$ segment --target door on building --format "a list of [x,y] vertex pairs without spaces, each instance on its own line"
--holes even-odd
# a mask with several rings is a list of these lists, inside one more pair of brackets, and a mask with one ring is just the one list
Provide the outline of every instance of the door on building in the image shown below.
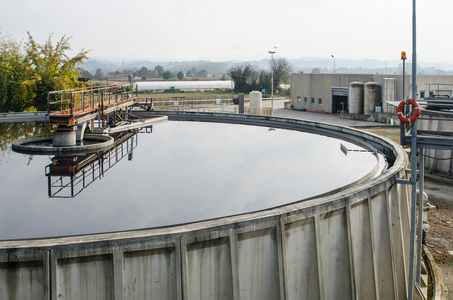
[[331,88],[332,92],[332,98],[331,113],[335,113],[343,111],[348,111],[348,88],[346,87],[333,87]]

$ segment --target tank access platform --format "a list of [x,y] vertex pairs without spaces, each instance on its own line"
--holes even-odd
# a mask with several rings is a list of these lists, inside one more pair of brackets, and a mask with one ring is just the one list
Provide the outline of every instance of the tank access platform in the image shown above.
[[167,117],[161,117],[149,119],[144,119],[138,118],[138,121],[132,122],[129,116],[133,116],[130,112],[132,107],[139,104],[137,95],[134,96],[133,83],[117,85],[110,85],[48,92],[47,103],[48,110],[47,117],[49,123],[57,128],[53,135],[53,146],[71,146],[76,145],[76,142],[83,139],[84,132],[88,131],[99,134],[106,134],[148,126],[167,121]]

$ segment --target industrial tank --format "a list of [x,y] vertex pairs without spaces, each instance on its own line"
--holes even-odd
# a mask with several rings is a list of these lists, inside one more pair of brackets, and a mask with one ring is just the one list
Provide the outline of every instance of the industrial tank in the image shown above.
[[[0,241],[0,289],[8,299],[148,299],[152,297],[160,299],[401,299],[407,298],[407,271],[409,252],[409,218],[410,204],[407,186],[397,184],[397,180],[405,178],[408,160],[402,148],[394,142],[350,128],[298,120],[259,116],[173,112],[152,112],[168,115],[169,120],[181,120],[267,126],[271,134],[276,128],[308,132],[343,139],[385,156],[389,166],[373,177],[337,190],[267,209],[196,222],[136,230],[74,236]],[[344,149],[345,156],[355,153]],[[154,197],[151,189],[146,199]],[[294,178],[294,184],[300,184],[299,178]],[[273,181],[272,172],[269,168],[269,178]],[[232,189],[238,188],[232,180]]]
[[258,91],[254,91],[250,92],[250,113],[253,114],[261,114],[262,104],[262,93]]
[[364,114],[372,114],[375,110],[376,106],[381,102],[381,87],[378,83],[374,82],[366,82],[364,86]]
[[[453,178],[453,160],[450,158],[453,157],[453,150],[449,149],[426,149],[424,162],[425,170],[427,173]],[[426,131],[437,132],[441,134],[444,132],[453,132],[453,118],[451,113],[445,112],[427,110],[423,110],[423,118],[419,118],[417,121],[417,129]]]
[[349,113],[356,114],[363,114],[364,112],[364,85],[363,83],[358,81],[354,81],[349,84]]
[[[390,112],[389,110],[390,106],[387,103],[387,101],[396,101],[396,79],[394,78],[384,78],[383,97],[382,102],[383,108],[383,112]],[[394,111],[392,112],[395,112],[395,108]]]

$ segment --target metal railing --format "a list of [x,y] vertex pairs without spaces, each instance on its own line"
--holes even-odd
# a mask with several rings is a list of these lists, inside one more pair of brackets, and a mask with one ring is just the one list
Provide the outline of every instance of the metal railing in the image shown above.
[[48,93],[47,102],[48,115],[77,115],[86,113],[90,113],[104,107],[123,102],[127,100],[134,99],[130,84],[125,84],[121,85],[109,85],[94,87],[90,87],[57,91],[52,91]]
[[[140,106],[144,108],[152,108],[154,110],[169,110],[186,111],[197,110],[209,111],[210,109],[215,111],[220,109],[222,111],[236,112],[237,104],[236,105],[231,97],[217,97],[202,99],[189,99],[185,97],[173,97],[166,100],[159,99],[159,100],[148,97],[144,100],[140,99]],[[271,98],[263,98],[263,106],[261,110],[253,109],[249,110],[247,107],[247,114],[256,114],[271,115],[272,109],[269,107]],[[274,101],[288,101],[287,97],[274,98]],[[249,102],[248,98],[244,99],[245,103]],[[283,104],[279,105],[283,107]]]

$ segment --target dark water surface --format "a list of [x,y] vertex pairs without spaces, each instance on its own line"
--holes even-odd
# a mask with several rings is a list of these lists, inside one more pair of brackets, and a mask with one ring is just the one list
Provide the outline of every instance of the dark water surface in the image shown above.
[[[11,151],[10,140],[15,139],[2,130],[2,149],[0,156],[0,240],[95,233],[170,225],[255,211],[292,202],[344,186],[368,174],[377,164],[377,158],[370,153],[355,151],[345,155],[340,149],[341,143],[351,150],[361,150],[358,146],[336,139],[308,133],[254,126],[193,122],[169,122],[153,126],[152,133],[142,131],[111,152],[100,155],[104,159],[91,163],[82,163],[88,156],[59,158],[59,168],[50,169],[53,156],[19,154]],[[63,189],[57,187],[60,182]]]

